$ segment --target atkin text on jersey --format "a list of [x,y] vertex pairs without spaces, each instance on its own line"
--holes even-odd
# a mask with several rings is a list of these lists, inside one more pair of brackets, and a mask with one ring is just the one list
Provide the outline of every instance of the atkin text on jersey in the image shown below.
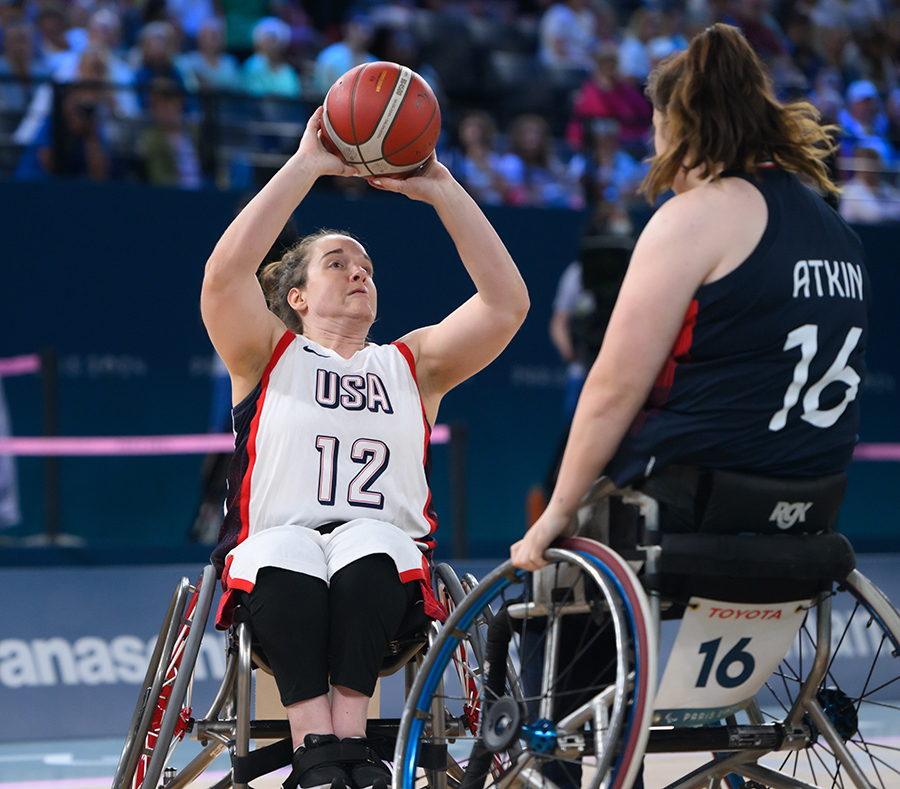
[[793,298],[815,296],[822,297],[827,296],[863,300],[863,274],[861,265],[843,262],[822,260],[800,260],[795,264],[793,274]]

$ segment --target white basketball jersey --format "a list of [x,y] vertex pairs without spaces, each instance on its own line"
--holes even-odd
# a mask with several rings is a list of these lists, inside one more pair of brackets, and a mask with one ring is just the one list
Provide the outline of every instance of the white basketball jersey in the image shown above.
[[248,517],[243,525],[249,536],[268,528],[285,525],[317,526],[367,517],[391,523],[415,539],[426,537],[436,528],[426,475],[428,431],[408,349],[401,345],[367,346],[348,360],[304,337],[284,338],[277,348],[264,379],[248,443],[248,467],[242,483],[242,508]]

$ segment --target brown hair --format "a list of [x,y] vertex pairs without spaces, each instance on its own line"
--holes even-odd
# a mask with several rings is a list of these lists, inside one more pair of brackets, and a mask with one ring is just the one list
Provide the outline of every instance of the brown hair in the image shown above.
[[774,96],[771,82],[755,52],[737,28],[717,22],[693,39],[688,49],[662,62],[651,74],[646,92],[656,110],[664,115],[669,143],[665,152],[651,158],[651,167],[640,189],[652,199],[671,187],[679,172],[700,168],[701,177],[718,177],[718,168],[751,173],[763,162],[771,161],[789,171],[807,175],[822,191],[838,193],[823,161],[835,150],[834,127],[819,125],[819,111],[807,102],[779,103]]
[[356,236],[347,231],[322,228],[300,239],[287,249],[281,258],[262,267],[258,273],[258,278],[270,310],[283,321],[287,328],[297,334],[303,334],[303,326],[300,317],[288,302],[288,295],[293,288],[303,288],[306,284],[308,276],[308,269],[315,243],[326,236],[344,236],[359,241]]

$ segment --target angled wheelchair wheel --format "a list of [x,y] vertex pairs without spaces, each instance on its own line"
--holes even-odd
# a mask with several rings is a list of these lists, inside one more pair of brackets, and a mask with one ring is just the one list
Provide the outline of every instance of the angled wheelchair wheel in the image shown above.
[[[640,679],[656,675],[638,663],[645,660],[646,637],[635,638],[635,618],[629,598],[604,562],[585,550],[595,545],[586,540],[574,550],[552,549],[546,553],[550,565],[534,575],[519,571],[507,563],[494,570],[456,607],[423,661],[404,709],[395,755],[394,789],[410,789],[423,780],[418,766],[420,746],[434,738],[435,715],[441,713],[451,761],[462,789],[517,786],[597,789],[602,783],[612,789],[629,786],[639,765],[642,748],[630,748],[653,698]],[[467,661],[466,674],[461,682],[458,657],[460,648],[481,659]],[[643,623],[646,608],[636,616]]]
[[[773,773],[740,770],[753,782],[747,786],[795,786],[789,779],[800,780],[816,786],[886,789],[900,786],[900,618],[883,594],[860,573],[855,570],[830,598],[811,611],[792,650],[767,685],[750,714],[755,723],[781,719],[796,726],[805,746],[774,754],[760,761],[760,768]],[[816,646],[822,638],[831,642],[827,661],[816,657]]]
[[112,785],[113,789],[156,789],[172,753],[187,731],[191,720],[191,688],[194,668],[215,590],[215,574],[212,566],[207,566],[194,586],[184,577],[178,585],[168,610],[148,667]]

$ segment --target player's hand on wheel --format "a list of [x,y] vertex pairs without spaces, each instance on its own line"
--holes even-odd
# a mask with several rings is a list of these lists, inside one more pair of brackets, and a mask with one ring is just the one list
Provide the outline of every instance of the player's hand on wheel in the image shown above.
[[568,519],[556,515],[549,510],[545,510],[535,523],[530,527],[523,538],[511,546],[510,555],[513,565],[522,569],[534,571],[548,564],[542,555],[550,545],[564,530],[568,523]]

